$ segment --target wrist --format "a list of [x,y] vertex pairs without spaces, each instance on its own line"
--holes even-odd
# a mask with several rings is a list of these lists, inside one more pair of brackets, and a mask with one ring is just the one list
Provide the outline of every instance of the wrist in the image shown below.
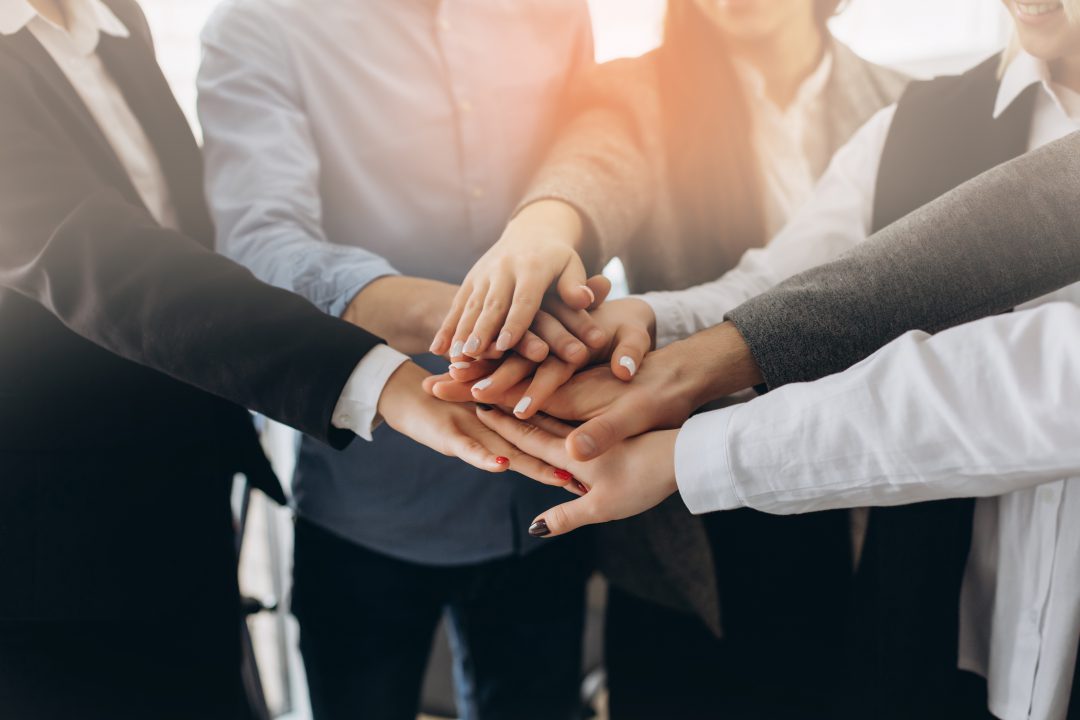
[[711,402],[759,384],[763,381],[762,375],[748,347],[736,327],[729,321],[713,328],[672,344],[656,353],[661,363],[670,363],[673,373],[672,383],[674,392],[697,409]]
[[426,352],[430,344],[430,338],[436,334],[443,316],[452,303],[456,287],[450,284],[427,279],[394,275],[379,278],[366,285],[350,302],[342,316],[344,320],[361,327],[384,339],[392,347],[411,356]]
[[[584,242],[585,224],[581,215],[575,207],[564,201],[553,199],[542,199],[525,206],[511,220],[500,242],[504,241],[512,243],[519,241],[530,242],[535,241],[537,234],[533,229],[542,229],[542,236],[546,242],[561,244],[576,252],[580,251]],[[530,231],[516,232],[523,228],[529,228]]]
[[429,374],[413,362],[404,362],[388,379],[378,400],[377,411],[380,417],[391,427],[401,432],[406,418],[412,416],[417,407],[418,402],[422,402],[427,396],[422,387],[422,382]]

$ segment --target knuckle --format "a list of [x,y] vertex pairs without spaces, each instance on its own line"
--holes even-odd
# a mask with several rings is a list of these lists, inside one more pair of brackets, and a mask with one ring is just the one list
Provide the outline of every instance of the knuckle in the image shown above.
[[502,299],[495,297],[489,297],[484,304],[484,308],[486,312],[501,314],[505,312],[506,308],[506,304]]

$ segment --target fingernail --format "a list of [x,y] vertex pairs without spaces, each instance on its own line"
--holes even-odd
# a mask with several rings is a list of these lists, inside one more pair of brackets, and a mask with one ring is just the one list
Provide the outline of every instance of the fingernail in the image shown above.
[[528,532],[530,536],[537,537],[545,537],[551,534],[545,519],[541,519],[536,521],[529,527]]
[[450,352],[450,356],[451,358],[463,356],[463,344],[461,341],[453,342]]
[[602,330],[598,328],[595,328],[586,334],[586,341],[593,345],[599,345],[605,342],[606,336]]
[[589,492],[589,488],[579,481],[574,479],[573,483],[576,489],[584,495]]
[[477,407],[482,411],[487,412],[494,410],[494,407],[490,405],[482,403],[477,403]]
[[618,364],[628,370],[631,377],[635,377],[637,369],[635,361],[630,356],[622,356],[619,360]]
[[476,392],[484,390],[491,386],[493,383],[493,379],[489,377],[490,378],[485,378],[475,384],[472,388],[472,392]]
[[564,482],[568,483],[574,480],[574,476],[566,470],[556,469],[554,472],[555,477]]
[[583,353],[587,353],[587,348],[582,344],[578,342],[574,342],[567,345],[565,352],[569,358],[573,358]]
[[511,462],[508,458],[501,456],[495,458],[495,462],[499,465],[507,465]]
[[465,344],[463,349],[464,353],[470,355],[478,351],[481,342],[479,338],[475,336],[471,336]]
[[496,349],[502,353],[511,349],[512,334],[508,331],[503,331],[501,332],[496,344]]
[[430,345],[429,350],[430,353],[436,353],[437,349],[441,344],[439,340],[437,339]]
[[582,289],[588,294],[590,301],[590,305],[594,304],[596,300],[596,296],[590,287],[586,285],[581,285],[583,286],[578,286]]
[[585,458],[590,458],[597,454],[598,447],[594,440],[589,435],[581,434],[574,438],[575,446],[581,456]]
[[472,366],[470,362],[455,362],[450,365],[450,368],[459,370],[463,370],[467,369]]
[[524,414],[528,410],[532,403],[532,398],[527,396],[521,399],[514,409],[514,414]]

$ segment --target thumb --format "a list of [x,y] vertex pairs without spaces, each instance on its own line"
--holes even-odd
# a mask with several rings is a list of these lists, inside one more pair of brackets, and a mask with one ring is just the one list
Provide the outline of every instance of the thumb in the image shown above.
[[557,291],[562,301],[569,307],[575,310],[582,310],[591,306],[596,300],[596,293],[587,283],[586,269],[577,253],[571,253],[571,256],[557,282]]
[[613,374],[620,379],[626,381],[632,380],[641,366],[652,345],[652,340],[647,330],[641,327],[623,324],[616,330],[614,340],[615,348],[611,356],[611,369]]
[[613,407],[577,428],[567,437],[566,444],[567,450],[573,459],[579,461],[591,460],[607,452],[620,442],[651,429],[646,418],[639,412],[632,411],[624,404],[616,403]]
[[596,512],[595,501],[595,494],[588,494],[573,500],[557,506],[545,512],[533,522],[528,531],[533,537],[554,537],[568,533],[583,526],[599,522]]
[[586,284],[592,291],[594,295],[594,301],[586,310],[591,312],[604,303],[611,292],[612,288],[612,284],[610,280],[602,275],[597,275],[588,279]]

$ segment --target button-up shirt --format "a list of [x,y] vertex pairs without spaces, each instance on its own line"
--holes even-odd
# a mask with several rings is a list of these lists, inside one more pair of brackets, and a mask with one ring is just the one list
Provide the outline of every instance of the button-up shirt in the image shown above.
[[[151,216],[163,227],[178,229],[177,216],[159,160],[147,135],[96,51],[102,33],[117,37],[129,37],[129,30],[101,0],[68,0],[62,3],[68,27],[59,26],[44,17],[25,0],[0,0],[0,34],[10,35],[25,29],[39,42],[69,81],[109,143]],[[351,376],[331,421],[337,428],[348,429],[369,440],[374,426],[378,424],[377,405],[386,381],[406,358],[385,345],[380,345],[368,353]]]
[[[591,24],[586,0],[227,0],[202,32],[204,59],[199,75],[199,114],[204,130],[208,196],[218,231],[218,249],[249,267],[260,279],[301,294],[328,313],[340,316],[354,296],[374,279],[396,272],[457,283],[500,236],[551,140],[560,102],[574,72],[592,64]],[[563,497],[518,476],[493,477],[421,447],[383,428],[369,447],[355,444],[340,454],[304,440],[294,482],[297,510],[307,518],[358,544],[408,561],[439,565],[484,561],[538,545],[522,531],[538,513]],[[430,356],[418,359],[431,370],[446,369]]]
[[[774,512],[801,512],[834,507],[910,503],[934,497],[992,495],[1013,490],[1020,467],[1030,479],[1032,457],[1044,457],[1044,485],[978,501],[963,595],[960,649],[961,666],[988,677],[990,711],[1004,720],[1057,720],[1065,717],[1080,628],[1080,521],[1080,483],[1052,471],[1061,456],[1030,422],[1024,408],[1028,369],[1035,373],[1047,348],[1031,338],[1009,346],[1007,334],[992,353],[977,350],[981,342],[959,342],[955,354],[931,371],[915,351],[892,349],[887,362],[860,366],[854,373],[866,386],[847,379],[793,389],[776,400],[765,398],[691,419],[678,436],[676,464],[679,488],[690,509],[696,513],[747,506]],[[866,239],[870,233],[875,179],[895,107],[883,110],[839,152],[815,192],[814,198],[766,248],[749,251],[739,266],[718,281],[683,292],[646,297],[657,313],[658,334],[667,342],[717,323],[739,303],[792,275],[829,260]],[[1078,130],[1080,109],[1076,94],[1053,84],[1047,65],[1022,51],[1008,66],[1001,82],[994,112],[1000,115],[1031,85],[1039,86],[1029,140],[1029,150]],[[1063,394],[1076,375],[1048,373],[1047,393],[1031,398],[1075,408]],[[948,392],[945,380],[966,372],[981,380],[978,392]],[[1023,306],[1032,309],[1055,299],[1080,304],[1080,285],[1074,285]],[[1007,353],[1023,348],[1013,380],[999,383],[984,380],[991,369],[1008,378]],[[982,433],[1013,435],[1010,442],[980,453]],[[785,403],[784,397],[815,403],[817,415]],[[902,409],[916,403],[930,403],[926,416]],[[912,453],[897,452],[904,442],[924,443]],[[1047,364],[1062,358],[1059,350],[1045,353]],[[1056,312],[1052,328],[1064,327],[1063,312]],[[1008,321],[982,327],[1009,329]],[[910,398],[903,390],[922,382]]]

